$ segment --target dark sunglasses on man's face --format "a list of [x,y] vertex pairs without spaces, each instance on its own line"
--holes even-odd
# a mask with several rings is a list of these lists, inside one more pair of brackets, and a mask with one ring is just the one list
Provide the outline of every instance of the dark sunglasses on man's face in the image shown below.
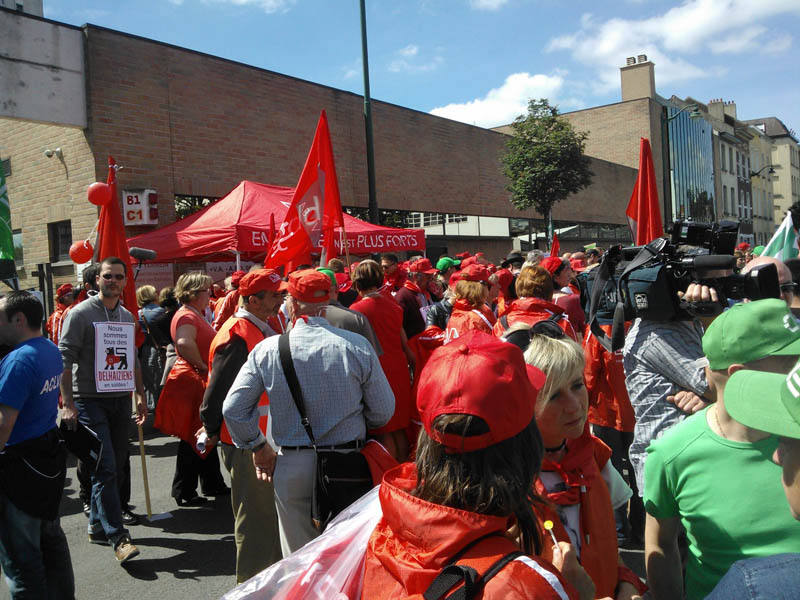
[[792,283],[781,284],[780,287],[781,292],[786,293],[795,293],[796,287],[797,289],[797,284],[792,282]]
[[102,278],[106,280],[110,280],[113,278],[117,280],[118,281],[125,279],[125,275],[124,274],[120,274],[104,273],[103,275],[102,273]]
[[528,330],[518,330],[506,335],[504,340],[517,346],[524,352],[527,350],[531,340],[534,335],[543,335],[555,339],[560,339],[566,336],[562,329],[555,321],[549,320],[540,321],[536,323]]

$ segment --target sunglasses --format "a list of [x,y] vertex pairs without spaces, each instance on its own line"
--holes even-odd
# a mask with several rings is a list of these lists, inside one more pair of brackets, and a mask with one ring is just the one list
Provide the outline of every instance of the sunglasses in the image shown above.
[[116,279],[118,281],[124,280],[126,276],[123,274],[118,274],[104,273],[103,275],[102,273],[102,278],[106,280]]
[[566,337],[565,333],[555,321],[549,319],[535,323],[529,330],[518,330],[504,336],[506,341],[515,345],[525,352],[530,344],[531,339],[535,335],[543,335],[553,339],[560,339]]
[[781,284],[780,287],[781,292],[790,292],[794,293],[797,287],[797,283],[788,283],[784,284]]

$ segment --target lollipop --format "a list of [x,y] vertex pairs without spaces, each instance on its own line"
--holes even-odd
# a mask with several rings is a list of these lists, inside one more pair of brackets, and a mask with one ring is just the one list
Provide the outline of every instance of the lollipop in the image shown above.
[[544,527],[548,532],[555,546],[558,547],[558,542],[553,532],[553,522],[550,520],[545,520],[543,524]]

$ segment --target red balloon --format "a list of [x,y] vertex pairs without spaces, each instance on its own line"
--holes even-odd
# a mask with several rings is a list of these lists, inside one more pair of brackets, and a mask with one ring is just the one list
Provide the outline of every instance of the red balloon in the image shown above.
[[77,264],[83,264],[91,260],[94,253],[94,249],[87,239],[83,241],[79,241],[72,244],[69,250],[69,255],[73,262]]
[[107,204],[111,201],[111,195],[110,188],[106,183],[100,182],[95,182],[90,185],[87,192],[89,201],[93,204],[99,206],[103,206]]

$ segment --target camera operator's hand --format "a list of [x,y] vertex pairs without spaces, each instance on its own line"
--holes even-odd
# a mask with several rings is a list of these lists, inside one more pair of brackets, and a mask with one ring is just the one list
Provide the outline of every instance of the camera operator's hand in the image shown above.
[[708,327],[715,317],[722,313],[724,306],[720,303],[718,294],[715,288],[697,283],[692,283],[687,287],[686,292],[677,292],[681,307],[700,319],[703,323],[704,327]]
[[701,397],[688,390],[681,390],[674,394],[666,397],[667,401],[674,404],[678,409],[687,414],[691,415],[705,408],[709,403]]

